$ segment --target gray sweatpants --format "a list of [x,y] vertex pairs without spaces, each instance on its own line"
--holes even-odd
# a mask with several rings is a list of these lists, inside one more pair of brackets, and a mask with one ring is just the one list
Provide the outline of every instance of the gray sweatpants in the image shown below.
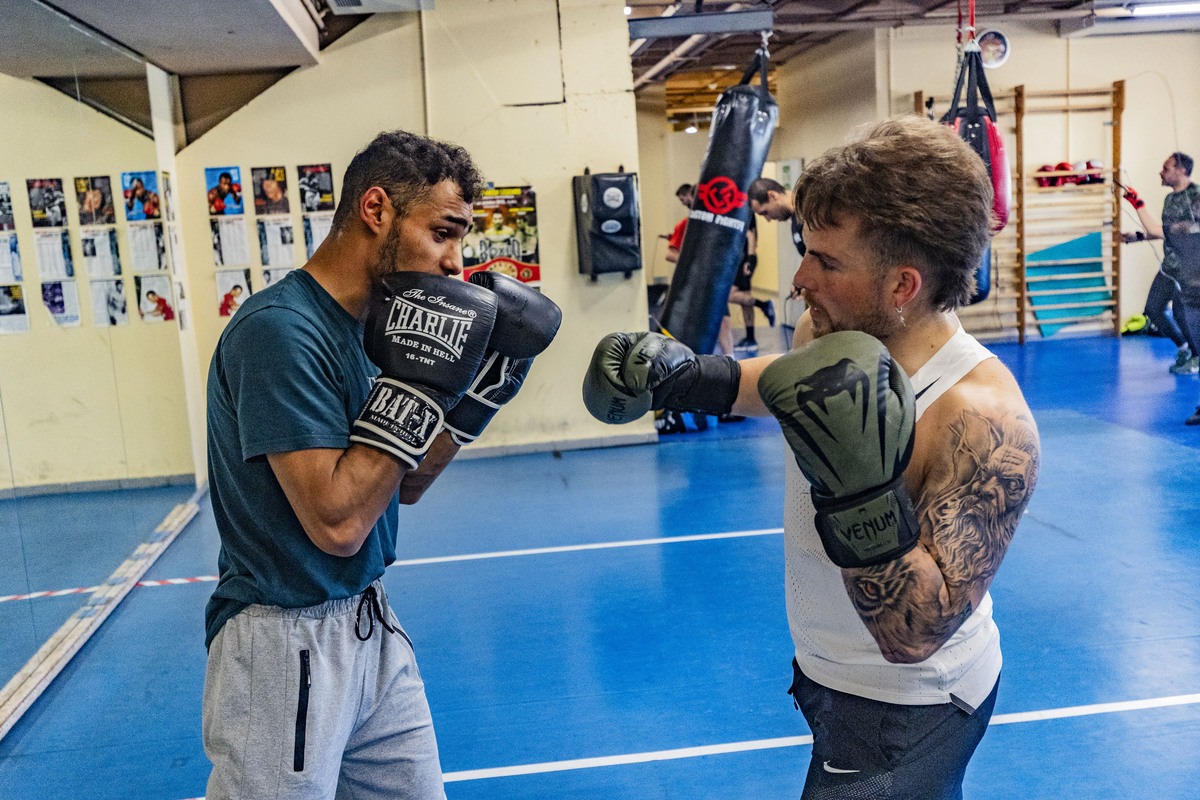
[[[376,618],[370,638],[361,642],[354,632],[363,595],[298,609],[251,605],[227,622],[210,645],[203,698],[203,738],[205,751],[213,765],[206,796],[210,800],[240,799],[253,800],[373,800],[386,798],[445,799],[432,720],[411,644],[389,607],[380,580],[373,586],[387,623],[398,632],[390,634]],[[361,609],[361,633],[371,627],[366,606]]]

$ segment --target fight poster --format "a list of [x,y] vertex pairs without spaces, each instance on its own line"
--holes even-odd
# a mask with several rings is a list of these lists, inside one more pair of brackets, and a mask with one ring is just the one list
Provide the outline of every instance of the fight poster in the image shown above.
[[74,265],[68,230],[64,229],[60,231],[35,231],[35,252],[41,280],[74,278]]
[[54,228],[66,226],[66,207],[62,179],[30,179],[26,180],[33,228]]
[[166,274],[156,275],[134,275],[139,315],[144,322],[161,322],[174,320],[176,316],[170,279]]
[[86,274],[92,278],[109,278],[121,275],[121,266],[116,228],[102,228],[100,229],[84,229],[81,233],[81,248]]
[[112,191],[111,180],[108,176],[95,176],[91,177],[76,177],[74,182],[79,211],[80,224],[84,226],[105,225],[115,224],[116,220]]
[[290,209],[287,193],[287,181],[285,168],[281,166],[275,167],[257,167],[251,169],[253,196],[256,215],[284,214],[289,213]]
[[123,287],[125,281],[118,279],[90,280],[91,300],[93,321],[94,327],[112,327],[126,325],[128,321],[128,309]]
[[161,205],[159,195],[157,171],[142,171],[140,172],[122,172],[121,181],[126,218],[131,221],[138,220],[158,219],[161,215]]
[[294,267],[272,267],[262,269],[262,276],[264,288],[269,287],[283,278],[290,272],[294,270]]
[[331,164],[326,164],[298,165],[298,185],[303,212],[308,213],[334,210],[334,190]]
[[10,185],[6,182],[0,182],[0,231],[15,230],[15,223]]
[[23,279],[21,258],[16,233],[6,233],[0,232],[0,283],[18,283]]
[[484,190],[473,206],[473,229],[463,238],[462,249],[465,276],[484,269],[504,273],[534,287],[540,287],[540,273],[535,193],[531,186],[517,187],[501,187]]
[[0,285],[0,334],[23,333],[29,331],[29,326],[22,285]]
[[56,324],[62,327],[79,327],[81,318],[78,293],[76,283],[72,281],[54,281],[42,283],[42,289],[43,303],[50,312]]
[[219,317],[231,317],[250,294],[250,269],[218,269],[215,274]]
[[257,224],[262,266],[292,266],[294,262],[294,235],[293,226],[290,218],[258,220]]
[[331,229],[334,214],[330,213],[317,213],[313,214],[306,214],[303,219],[303,229],[306,251],[306,258],[311,259],[316,250],[328,235]]
[[213,216],[223,216],[242,215],[244,211],[242,187],[239,167],[214,167],[205,169],[205,181],[209,214]]

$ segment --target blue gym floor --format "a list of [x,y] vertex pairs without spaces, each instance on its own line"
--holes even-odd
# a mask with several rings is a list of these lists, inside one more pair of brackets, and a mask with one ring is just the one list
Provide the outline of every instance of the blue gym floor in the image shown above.
[[[462,461],[453,465],[418,506],[402,510],[401,560],[385,577],[395,610],[415,643],[435,721],[450,799],[798,798],[809,756],[808,729],[788,697],[791,652],[782,595],[782,440],[773,421],[750,420],[664,438],[658,445]],[[1038,490],[992,589],[1006,657],[995,718],[966,775],[967,798],[1197,798],[1200,790],[1200,429],[1183,426],[1200,393],[1197,377],[1168,375],[1175,347],[1158,338],[1088,338],[993,347],[1020,380],[1040,425],[1044,457]],[[137,587],[0,745],[0,797],[181,800],[203,796],[208,767],[200,742],[200,705],[204,663],[202,611],[212,583]],[[210,509],[203,510],[146,576],[147,580],[213,575],[218,544]],[[67,581],[94,581],[81,564]],[[27,612],[55,599],[20,601]]]

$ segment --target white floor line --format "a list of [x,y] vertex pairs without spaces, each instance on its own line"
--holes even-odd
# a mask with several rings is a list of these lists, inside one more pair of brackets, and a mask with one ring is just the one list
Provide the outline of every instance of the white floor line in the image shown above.
[[545,554],[628,547],[671,544],[675,543],[705,541],[778,534],[783,533],[783,528],[766,529],[720,533],[596,543],[468,554],[393,561],[390,566],[410,566]]
[[[759,740],[612,756],[578,759],[445,773],[443,778],[446,783],[610,766],[689,758],[709,755],[798,746],[812,744],[812,735]],[[990,725],[1010,724],[1183,705],[1200,704],[1200,693],[1174,696],[997,715],[990,720]]]

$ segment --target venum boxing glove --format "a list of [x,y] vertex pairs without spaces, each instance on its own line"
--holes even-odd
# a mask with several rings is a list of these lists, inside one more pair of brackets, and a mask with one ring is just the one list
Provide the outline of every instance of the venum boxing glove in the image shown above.
[[852,331],[829,333],[775,360],[761,374],[758,384],[759,395],[779,423],[799,466],[810,483],[816,513],[816,527],[827,555],[840,568],[858,568],[879,564],[903,556],[917,544],[920,529],[902,475],[912,454],[915,423],[915,401],[910,381],[882,344],[868,334]]
[[741,374],[740,366],[734,359],[724,356],[698,355],[681,342],[656,333],[611,333],[598,343],[584,379],[583,396],[586,407],[597,420],[614,424],[632,422],[652,410],[665,409],[696,412],[719,416],[729,414],[737,397]]
[[398,272],[384,278],[385,294],[370,306],[364,330],[365,353],[382,370],[353,426],[350,440],[386,451],[415,470],[442,427],[446,411],[454,406],[470,386],[482,362],[495,323],[497,307],[495,294],[481,287],[448,277],[416,272]]
[[475,440],[502,406],[517,394],[530,368],[534,357],[543,352],[553,340],[561,324],[561,309],[542,293],[513,278],[494,272],[484,270],[472,274],[468,282],[493,292],[497,303],[497,316],[484,359],[468,390],[445,417],[445,428],[455,443],[461,446]]

